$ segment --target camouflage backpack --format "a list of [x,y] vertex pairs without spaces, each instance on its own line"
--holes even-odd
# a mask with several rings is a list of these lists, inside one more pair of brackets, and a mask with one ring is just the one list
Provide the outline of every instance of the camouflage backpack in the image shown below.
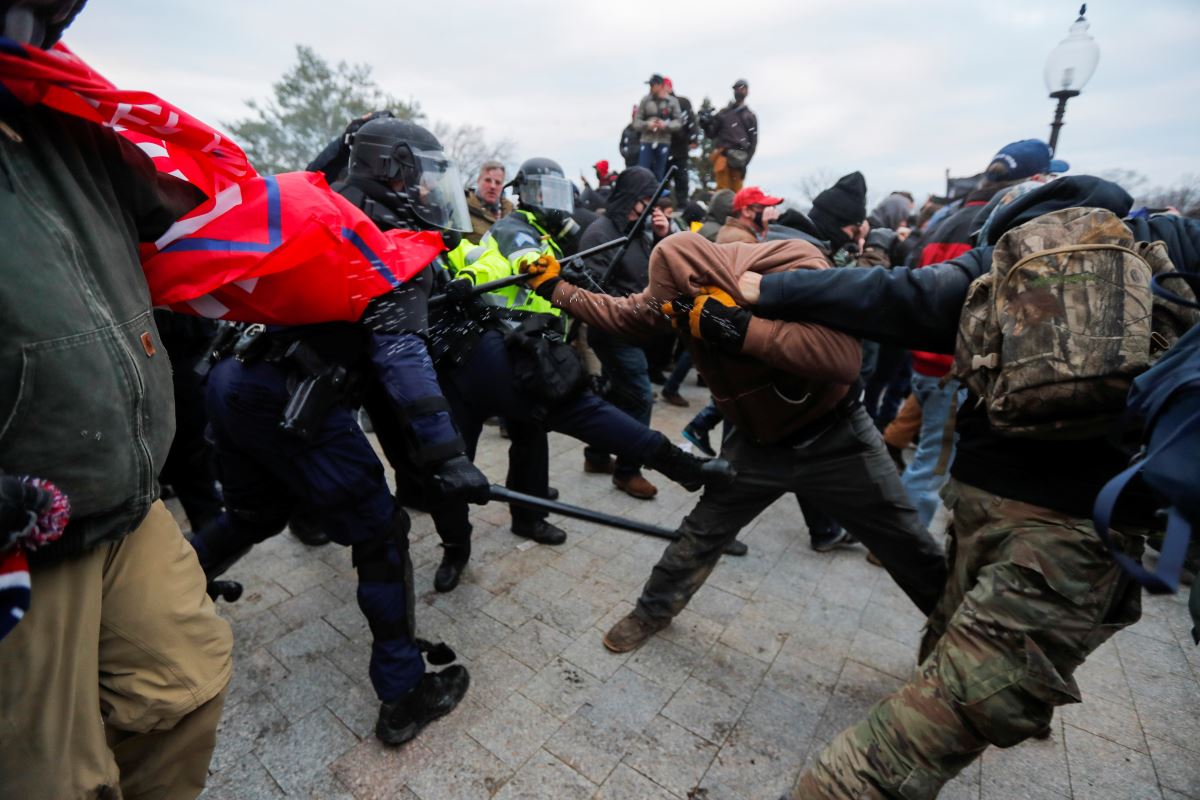
[[1120,218],[1105,209],[1071,208],[1046,214],[1006,232],[995,246],[991,271],[971,284],[961,315],[951,376],[964,382],[985,406],[992,429],[1008,435],[1048,438],[1080,438],[1101,435],[1122,412],[1132,380],[1142,372],[1186,330],[1187,322],[1156,305],[1150,289],[1151,276],[1174,269],[1161,242],[1138,244]]

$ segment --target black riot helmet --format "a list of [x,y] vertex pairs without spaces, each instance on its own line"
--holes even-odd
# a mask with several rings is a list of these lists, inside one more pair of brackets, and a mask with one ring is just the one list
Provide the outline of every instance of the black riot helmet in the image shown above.
[[385,191],[372,193],[401,219],[416,227],[468,232],[472,229],[461,178],[456,161],[448,156],[435,136],[425,128],[413,122],[389,117],[380,117],[366,121],[351,135],[348,177],[351,181],[370,181]]
[[0,0],[0,34],[17,42],[47,50],[59,41],[63,32],[80,12],[87,0]]
[[556,239],[565,239],[578,231],[578,225],[572,218],[574,207],[574,192],[572,183],[566,179],[563,171],[557,162],[547,158],[536,157],[525,160],[508,186],[513,187],[519,199],[519,207],[533,214],[544,228],[552,233]]

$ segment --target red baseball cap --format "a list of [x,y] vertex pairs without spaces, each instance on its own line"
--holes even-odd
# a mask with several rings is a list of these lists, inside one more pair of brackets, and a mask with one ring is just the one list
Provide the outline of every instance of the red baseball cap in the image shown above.
[[673,92],[673,85],[672,80],[668,77],[664,76],[663,82],[668,92]]
[[739,211],[746,207],[754,205],[771,206],[777,205],[783,202],[783,198],[775,197],[767,195],[757,186],[750,186],[739,190],[734,197],[733,206],[733,211]]

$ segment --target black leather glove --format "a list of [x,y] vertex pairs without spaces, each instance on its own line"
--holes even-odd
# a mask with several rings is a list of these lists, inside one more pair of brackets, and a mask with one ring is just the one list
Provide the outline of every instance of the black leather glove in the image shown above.
[[470,298],[476,284],[470,279],[465,277],[461,277],[451,281],[445,286],[445,293],[451,302],[461,302]]
[[17,539],[27,533],[36,522],[38,515],[48,509],[53,498],[50,493],[14,476],[0,474],[0,551],[7,550],[16,543]]
[[700,339],[725,352],[734,353],[741,352],[752,315],[749,311],[740,308],[729,294],[718,288],[705,286],[701,288],[700,293],[694,298],[682,296],[663,305],[663,311],[673,318],[672,323],[677,329],[686,330],[695,338]]
[[464,455],[459,454],[448,459],[437,466],[429,479],[430,488],[440,501],[465,501],[478,504],[485,504],[490,501],[490,484],[488,478]]

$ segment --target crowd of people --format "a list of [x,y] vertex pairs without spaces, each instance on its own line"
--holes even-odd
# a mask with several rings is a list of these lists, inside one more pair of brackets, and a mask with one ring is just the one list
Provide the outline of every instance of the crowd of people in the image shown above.
[[[308,544],[349,546],[358,578],[356,598],[373,636],[368,674],[380,702],[375,734],[386,745],[404,745],[468,694],[470,675],[447,648],[421,640],[408,547],[409,508],[430,513],[444,548],[433,588],[452,592],[471,563],[471,507],[494,496],[473,460],[484,424],[497,418],[510,438],[507,490],[550,502],[548,430],[582,441],[581,470],[610,476],[615,489],[648,502],[658,493],[645,469],[701,494],[648,576],[634,609],[602,637],[607,650],[626,654],[672,623],[748,524],[784,494],[795,495],[814,551],[861,544],[927,619],[916,673],[826,746],[796,780],[788,798],[929,798],[986,749],[1046,735],[1055,707],[1080,699],[1071,675],[1098,646],[1139,617],[1140,592],[1092,529],[1092,499],[1130,457],[1106,435],[1138,363],[1144,369],[1197,321],[1187,309],[1129,316],[1151,274],[1200,270],[1200,223],[1166,210],[1135,210],[1124,188],[1095,176],[1073,175],[1042,140],[1020,139],[997,150],[969,195],[924,200],[896,190],[868,212],[868,182],[858,171],[839,178],[802,211],[744,179],[759,139],[745,79],[722,111],[700,120],[666,77],[654,74],[621,142],[624,170],[596,163],[597,188],[575,186],[551,156],[529,156],[511,176],[503,163],[486,161],[465,191],[455,164],[429,129],[382,111],[354,121],[308,165],[380,230],[433,236],[435,257],[372,298],[356,320],[313,319],[306,324],[215,323],[152,307],[137,246],[158,240],[203,199],[107,126],[0,91],[0,154],[6,246],[0,346],[0,556],[30,560],[29,575],[0,642],[0,798],[195,797],[203,787],[232,667],[232,632],[208,598],[237,596],[223,574],[255,545],[290,528]],[[998,339],[1063,316],[1113,346],[1082,354],[1067,340],[1072,359],[1000,362]],[[79,7],[34,4],[4,18],[4,39],[35,50],[51,47]],[[1127,493],[1109,535],[1134,560],[1160,525],[1157,498],[1148,489]],[[693,368],[712,396],[675,443],[651,425],[657,381],[663,402],[687,406],[678,388]],[[1023,284],[996,270],[1068,250],[1086,264],[1085,279]],[[542,545],[562,545],[568,534],[535,502],[512,505],[511,533]],[[689,190],[687,160],[702,134],[710,138],[716,189]],[[1116,263],[1130,276],[1114,302],[1080,287]],[[179,497],[193,532],[185,539],[158,495],[161,481]],[[395,476],[395,494],[363,428],[372,429]],[[944,505],[951,521],[945,545],[933,523]]]

